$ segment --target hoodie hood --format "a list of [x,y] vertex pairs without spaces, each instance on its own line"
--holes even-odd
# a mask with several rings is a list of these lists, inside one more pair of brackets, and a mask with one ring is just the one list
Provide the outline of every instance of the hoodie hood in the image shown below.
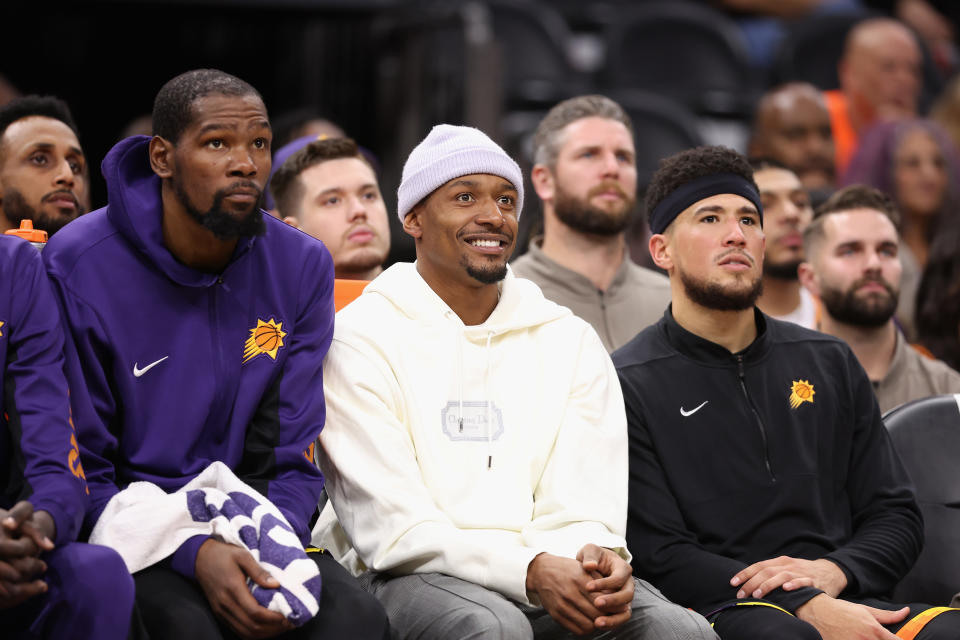
[[506,278],[498,284],[500,299],[496,307],[484,323],[472,326],[463,325],[459,317],[430,287],[417,271],[416,263],[397,263],[386,270],[368,285],[362,295],[379,295],[387,299],[401,314],[425,324],[456,322],[462,327],[465,338],[473,342],[482,342],[492,337],[513,331],[531,328],[571,315],[570,310],[546,299],[538,287],[531,281],[515,277],[509,266]]
[[[217,275],[196,270],[180,263],[164,245],[162,229],[163,209],[161,194],[161,179],[153,172],[149,158],[150,136],[133,136],[118,142],[108,153],[102,163],[102,173],[107,183],[108,197],[107,215],[111,222],[125,238],[171,279],[184,286],[210,286],[216,282]],[[247,237],[240,239],[231,261],[247,250],[256,239]]]

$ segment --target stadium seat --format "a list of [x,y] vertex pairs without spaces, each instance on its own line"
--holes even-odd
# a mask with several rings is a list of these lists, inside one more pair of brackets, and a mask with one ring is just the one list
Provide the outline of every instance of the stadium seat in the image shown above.
[[628,113],[633,123],[638,175],[638,186],[645,187],[658,167],[660,160],[681,151],[705,144],[703,137],[698,130],[698,118],[680,102],[643,90],[622,90],[611,95]]
[[913,401],[892,409],[883,418],[894,445],[915,485],[925,524],[925,546],[914,567],[896,587],[893,602],[921,602],[945,606],[960,587],[960,394],[936,396]]
[[778,51],[774,72],[777,83],[796,81],[808,82],[823,90],[830,90],[839,88],[837,64],[842,54],[847,33],[858,22],[872,15],[868,12],[861,10],[813,15],[793,21]]
[[358,297],[369,283],[369,281],[363,280],[338,279],[334,280],[334,293],[335,311],[339,311],[348,304]]
[[758,92],[752,80],[745,43],[738,27],[728,16],[709,7],[693,3],[653,1],[641,3],[624,11],[621,19],[607,29],[607,63],[604,76],[605,91],[616,92],[625,89],[641,89],[677,99],[698,114],[728,117],[748,117]]

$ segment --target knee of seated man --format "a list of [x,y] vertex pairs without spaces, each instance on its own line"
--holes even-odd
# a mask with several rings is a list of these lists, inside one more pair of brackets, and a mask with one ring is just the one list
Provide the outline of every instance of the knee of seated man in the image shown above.
[[[515,606],[507,601],[504,606],[494,610],[479,605],[467,608],[460,612],[457,623],[458,635],[465,637],[494,637],[504,640],[533,640],[533,631],[525,615]],[[458,633],[461,629],[465,630],[462,634]]]
[[98,606],[120,611],[133,605],[135,590],[133,578],[120,555],[114,550],[105,546],[83,543],[70,543],[57,549],[50,554],[48,563],[51,571],[69,595],[68,601],[79,609],[93,612]]
[[344,614],[340,624],[353,622],[358,630],[386,629],[388,627],[387,616],[383,606],[375,596],[361,588],[355,581],[349,588],[339,585],[332,591],[324,591],[320,603],[320,612],[321,618],[326,612],[325,607]]
[[[659,640],[714,640],[717,636],[708,621],[699,614],[676,606],[671,609],[666,608],[650,610],[643,614],[635,610],[631,619],[624,624],[624,631],[635,629],[638,633],[637,637],[649,638]],[[647,619],[641,620],[640,615],[645,615]]]
[[920,631],[916,636],[914,640],[955,640],[960,637],[960,611],[946,611],[930,620]]

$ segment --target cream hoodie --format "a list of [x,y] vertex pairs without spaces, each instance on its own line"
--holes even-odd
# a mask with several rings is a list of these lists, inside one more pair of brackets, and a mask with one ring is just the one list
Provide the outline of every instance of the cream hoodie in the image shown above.
[[546,300],[535,283],[509,275],[500,285],[501,298],[485,323],[467,327],[419,275],[414,264],[396,264],[374,280],[359,298],[337,314],[333,341],[323,368],[328,420],[320,438],[320,461],[336,516],[328,508],[315,531],[314,542],[328,543],[337,517],[364,568],[394,573],[439,572],[484,586],[522,603],[530,603],[525,586],[528,564],[540,551],[572,558],[587,542],[611,548],[629,560],[625,545],[627,490],[627,438],[624,405],[615,369],[593,328],[566,309]]

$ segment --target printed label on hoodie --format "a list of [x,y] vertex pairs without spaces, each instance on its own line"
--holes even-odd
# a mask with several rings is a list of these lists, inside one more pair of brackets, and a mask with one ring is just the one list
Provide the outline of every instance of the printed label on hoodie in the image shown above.
[[[441,411],[441,423],[443,432],[453,441],[478,441],[497,440],[502,435],[504,428],[501,411],[494,403],[486,401],[465,401],[461,403],[457,401],[449,401]],[[490,423],[488,430],[488,419]]]

